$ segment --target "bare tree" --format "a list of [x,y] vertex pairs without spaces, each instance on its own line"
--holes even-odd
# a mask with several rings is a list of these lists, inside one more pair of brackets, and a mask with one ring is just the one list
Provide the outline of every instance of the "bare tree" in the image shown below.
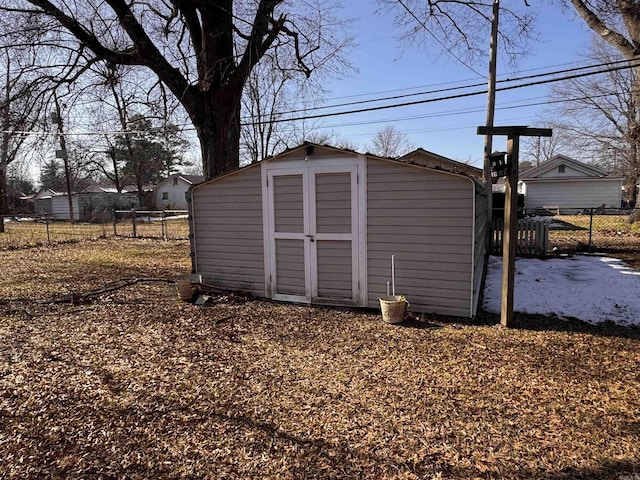
[[[400,31],[401,39],[408,44],[420,46],[430,54],[445,54],[453,56],[469,67],[479,59],[486,59],[492,11],[493,0],[466,1],[452,0],[378,0],[379,13],[391,12],[394,16],[395,25]],[[511,61],[515,61],[525,50],[526,45],[533,35],[533,17],[526,9],[526,1],[520,2],[503,2],[500,8],[500,16],[499,45]]]
[[406,135],[391,125],[385,127],[377,132],[372,141],[371,153],[382,157],[397,158],[407,153],[414,148],[413,146],[409,141]]
[[[545,128],[549,128],[553,130],[553,137],[523,137],[521,145],[520,157],[523,162],[530,162],[532,166],[537,166],[559,154],[566,154],[570,156],[575,149],[577,139],[569,132],[571,128],[568,124],[560,122],[556,120],[552,121],[541,120],[535,124]],[[555,112],[553,115],[554,119],[559,115]]]
[[24,33],[23,42],[29,34],[39,44],[68,57],[60,67],[65,73],[62,78],[78,77],[94,64],[101,62],[118,65],[140,66],[153,73],[182,104],[197,132],[200,145],[205,176],[210,177],[239,167],[240,115],[242,90],[253,68],[268,51],[292,52],[281,57],[295,61],[279,66],[298,75],[310,76],[314,69],[327,61],[348,44],[343,33],[343,23],[335,17],[334,3],[312,0],[291,3],[280,0],[243,1],[223,0],[172,0],[151,2],[139,0],[88,0],[84,2],[68,2],[61,0],[10,0],[2,3],[0,11],[13,14],[18,22],[15,31]]
[[0,191],[0,233],[4,232],[4,224],[1,215],[8,213],[7,192],[7,173],[9,165],[19,158],[19,153],[26,143],[28,136],[28,131],[32,130],[39,121],[43,106],[35,85],[31,81],[30,70],[20,59],[13,56],[11,51],[5,49],[0,52],[0,74],[2,78],[0,86]]
[[[589,136],[606,151],[614,154],[613,159],[622,158],[626,165],[627,182],[630,194],[630,204],[635,205],[638,193],[637,186],[640,176],[640,66],[636,65],[640,54],[640,3],[632,0],[601,0],[597,2],[592,1],[570,0],[571,5],[592,31],[615,51],[631,62],[636,62],[634,67],[626,71],[611,72],[599,80],[575,82],[573,86],[587,98],[579,102],[571,102],[575,107],[582,111],[590,111],[592,120],[601,124],[605,130],[601,133]],[[602,46],[593,50],[597,58],[611,58],[611,52],[607,52]],[[594,128],[588,129],[579,124],[580,133],[595,132]]]
[[282,113],[293,108],[294,102],[287,84],[291,82],[292,78],[289,73],[278,70],[269,62],[257,65],[247,80],[244,91],[243,100],[243,111],[247,117],[244,127],[241,132],[241,147],[249,163],[254,163],[273,155],[287,146],[287,137],[278,121],[282,118]]
[[321,99],[327,92],[323,85],[328,78],[342,78],[354,70],[342,51],[337,51],[327,61],[317,66],[313,77],[303,79],[280,66],[285,63],[292,63],[292,59],[283,63],[280,53],[276,55],[266,54],[252,72],[246,82],[243,98],[243,124],[241,142],[242,151],[251,164],[273,155],[279,151],[299,143],[299,130],[309,132],[317,128],[318,122],[302,120],[287,121],[288,118],[301,118],[308,109],[318,105]]

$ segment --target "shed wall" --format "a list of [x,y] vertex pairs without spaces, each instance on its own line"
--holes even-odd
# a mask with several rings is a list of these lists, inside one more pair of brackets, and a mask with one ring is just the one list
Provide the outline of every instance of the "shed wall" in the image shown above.
[[248,292],[258,296],[265,296],[264,257],[263,224],[261,172],[259,165],[202,185],[192,190],[193,233],[194,237],[196,273],[202,274],[205,282],[219,287]]
[[379,160],[370,159],[367,166],[367,274],[369,307],[378,307],[377,299],[386,294],[386,282],[391,279],[391,255],[395,255],[396,277],[396,293],[404,294],[411,303],[413,310],[459,316],[470,316],[472,292],[474,201],[474,184],[467,178]]
[[474,261],[473,284],[472,315],[475,316],[481,292],[482,282],[487,244],[488,213],[487,210],[487,199],[488,193],[486,190],[476,194],[475,201],[474,243]]

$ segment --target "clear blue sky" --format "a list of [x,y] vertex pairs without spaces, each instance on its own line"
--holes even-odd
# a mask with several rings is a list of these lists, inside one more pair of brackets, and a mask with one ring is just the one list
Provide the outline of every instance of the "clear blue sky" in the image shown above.
[[[395,38],[397,34],[391,15],[375,15],[376,0],[355,0],[345,2],[345,16],[354,18],[353,28],[358,44],[350,57],[357,70],[350,77],[330,83],[331,92],[325,104],[332,104],[434,89],[485,82],[488,69],[488,58],[479,59],[472,67],[483,75],[482,79],[452,57],[443,55],[435,61],[417,48],[404,48]],[[481,165],[483,139],[476,135],[476,127],[485,123],[486,111],[486,95],[324,119],[321,124],[335,131],[342,137],[358,144],[361,150],[365,150],[375,132],[390,124],[407,134],[413,145],[462,161],[469,161],[475,165]],[[516,72],[504,59],[498,59],[498,79],[533,74],[576,66],[564,64],[584,61],[582,53],[590,42],[590,33],[581,19],[575,18],[572,12],[561,12],[559,8],[531,1],[531,10],[537,14],[536,30],[539,38],[531,44],[530,53],[519,61]],[[522,104],[546,101],[550,86],[538,86],[497,93],[495,125],[522,125],[539,126],[544,106],[502,109]],[[495,138],[494,149],[504,149],[503,139]],[[467,110],[471,113],[453,114],[458,110]],[[410,118],[435,115],[431,118]],[[358,107],[340,107],[344,110]]]

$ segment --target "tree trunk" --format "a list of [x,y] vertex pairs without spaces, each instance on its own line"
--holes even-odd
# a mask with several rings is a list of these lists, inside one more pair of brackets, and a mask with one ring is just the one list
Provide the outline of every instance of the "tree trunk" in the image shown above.
[[0,161],[0,233],[5,233],[4,223],[4,219],[3,215],[8,214],[8,210],[7,193],[8,195],[7,182],[6,167],[4,163]]
[[239,168],[240,128],[240,112],[241,96],[231,93],[226,93],[222,99],[217,98],[203,104],[204,110],[201,118],[194,119],[194,124],[196,128],[201,147],[204,178],[209,179],[222,174],[230,172]]

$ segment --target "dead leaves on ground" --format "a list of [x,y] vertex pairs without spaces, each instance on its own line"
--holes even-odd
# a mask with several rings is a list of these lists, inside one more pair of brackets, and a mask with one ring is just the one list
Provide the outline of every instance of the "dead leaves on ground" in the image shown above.
[[[431,320],[402,326],[385,325],[375,312],[306,307],[217,295],[211,306],[201,307],[177,301],[173,285],[140,283],[99,296],[85,305],[15,305],[0,318],[0,471],[10,478],[404,478],[614,478],[640,470],[639,384],[640,346],[636,336],[603,336],[596,332],[512,330]],[[35,298],[98,288],[122,277],[146,272],[154,276],[186,273],[186,244],[126,240],[47,248],[21,259],[24,252],[3,252],[4,260],[14,262],[0,286],[0,298],[30,295]],[[50,279],[37,288],[42,274]],[[102,270],[96,258],[107,262]]]

